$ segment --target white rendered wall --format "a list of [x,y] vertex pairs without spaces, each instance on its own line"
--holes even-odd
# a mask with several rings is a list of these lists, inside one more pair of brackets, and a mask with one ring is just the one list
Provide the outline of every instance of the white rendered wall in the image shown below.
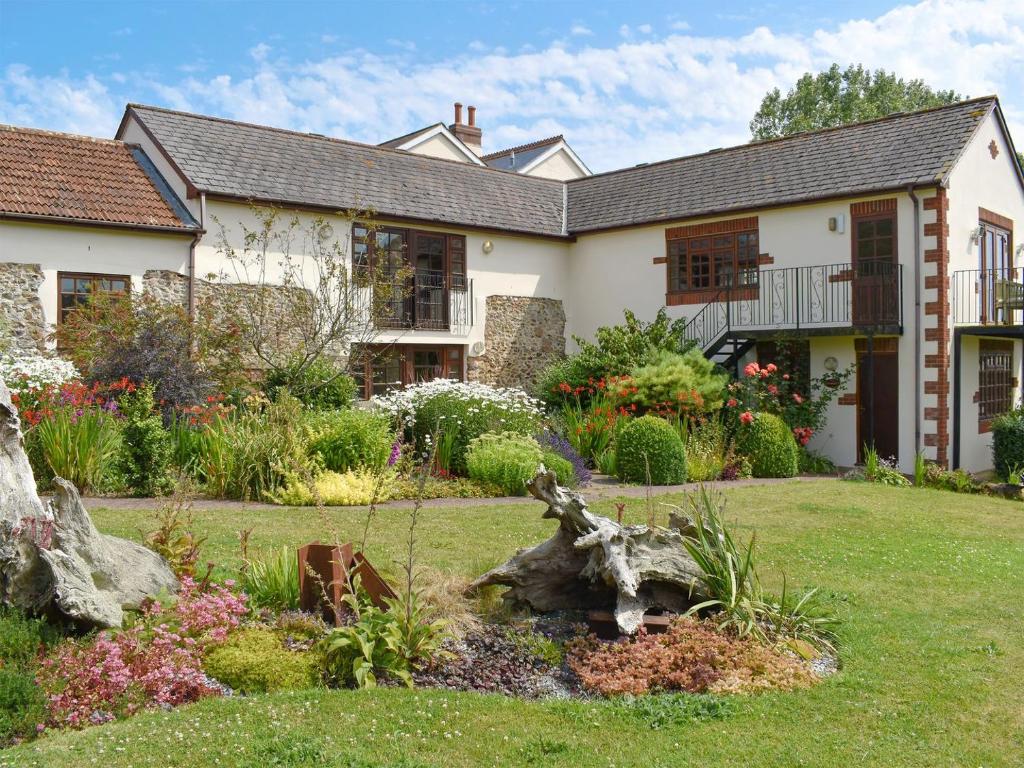
[[439,158],[469,163],[468,157],[443,134],[438,134],[408,149],[409,152]]
[[554,179],[564,181],[581,178],[586,175],[564,150],[560,150],[529,170],[528,175]]
[[80,272],[131,276],[133,292],[142,292],[142,277],[147,270],[154,269],[186,273],[192,236],[150,233],[104,227],[86,227],[2,221],[0,225],[0,262],[41,264],[44,279],[39,291],[48,332],[54,331],[57,320],[58,294],[58,272]]

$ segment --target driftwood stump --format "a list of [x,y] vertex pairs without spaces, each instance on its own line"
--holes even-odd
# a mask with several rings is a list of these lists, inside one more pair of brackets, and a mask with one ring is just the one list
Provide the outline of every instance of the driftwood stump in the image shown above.
[[146,597],[177,590],[178,582],[164,558],[138,544],[98,532],[73,485],[57,477],[55,499],[45,505],[37,495],[34,477],[23,446],[18,415],[5,383],[0,377],[0,602],[40,614],[56,614],[85,625],[104,627],[121,626],[124,609],[138,608]]
[[533,496],[549,506],[542,517],[558,519],[560,526],[552,538],[536,546],[520,550],[507,562],[483,575],[470,586],[471,591],[490,585],[509,586],[503,598],[515,605],[524,605],[541,612],[563,609],[612,608],[620,631],[631,635],[640,627],[645,612],[652,609],[680,612],[705,598],[702,571],[685,549],[681,529],[689,522],[674,518],[672,528],[642,525],[623,525],[590,512],[582,495],[557,485],[555,474],[542,466],[527,486]]

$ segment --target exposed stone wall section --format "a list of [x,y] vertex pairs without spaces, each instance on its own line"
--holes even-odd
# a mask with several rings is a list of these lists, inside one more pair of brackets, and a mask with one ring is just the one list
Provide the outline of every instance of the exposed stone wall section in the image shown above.
[[939,188],[936,195],[923,201],[923,210],[934,212],[933,220],[924,222],[923,231],[926,240],[923,258],[925,265],[924,350],[924,419],[925,425],[923,437],[924,445],[934,451],[933,459],[943,467],[948,467],[949,430],[950,356],[950,290],[948,237],[949,233],[948,216],[949,201],[945,189]]
[[[195,303],[200,310],[207,305],[213,307],[214,312],[226,322],[231,320],[226,308],[239,306],[239,296],[245,292],[254,290],[255,286],[243,284],[213,282],[197,278],[195,285]],[[168,270],[148,270],[143,276],[144,290],[160,300],[188,307],[188,276]],[[296,347],[302,342],[302,335],[291,320],[284,288],[274,287],[271,297],[274,305],[267,314],[274,319],[273,327],[269,329],[270,336],[284,347]],[[264,363],[251,355],[242,362],[248,368],[254,370],[265,367]]]
[[565,314],[561,300],[546,298],[493,295],[487,297],[484,330],[485,351],[482,356],[468,358],[468,379],[500,386],[514,386],[531,389],[544,367],[565,356]]
[[45,351],[46,326],[42,303],[39,296],[39,289],[43,281],[43,273],[40,264],[0,263],[0,333],[10,338],[17,349],[41,351]]

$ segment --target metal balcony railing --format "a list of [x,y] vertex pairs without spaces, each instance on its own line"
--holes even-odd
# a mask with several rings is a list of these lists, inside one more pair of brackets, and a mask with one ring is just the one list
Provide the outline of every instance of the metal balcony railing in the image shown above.
[[706,350],[727,334],[780,330],[807,331],[844,328],[892,330],[902,327],[902,265],[885,262],[868,262],[855,265],[844,263],[760,270],[756,283],[725,287],[686,324],[686,336]]
[[1024,286],[1021,270],[1012,268],[991,270],[958,270],[953,272],[952,287],[952,311],[954,324],[976,326],[1020,326],[1024,320]]
[[443,271],[417,270],[406,277],[380,283],[385,295],[381,303],[373,305],[370,288],[366,288],[363,300],[367,308],[374,306],[373,314],[377,327],[381,329],[442,331],[462,335],[468,333],[473,323],[473,281],[462,276],[450,276]]

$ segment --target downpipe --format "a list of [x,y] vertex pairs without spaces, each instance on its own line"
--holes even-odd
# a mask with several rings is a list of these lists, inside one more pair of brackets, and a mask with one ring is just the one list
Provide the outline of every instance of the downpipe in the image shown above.
[[921,312],[921,220],[920,203],[912,185],[908,185],[907,192],[913,206],[914,246],[913,271],[914,299],[914,395],[914,446],[915,456],[921,452],[922,418],[922,372],[921,361],[923,326]]

